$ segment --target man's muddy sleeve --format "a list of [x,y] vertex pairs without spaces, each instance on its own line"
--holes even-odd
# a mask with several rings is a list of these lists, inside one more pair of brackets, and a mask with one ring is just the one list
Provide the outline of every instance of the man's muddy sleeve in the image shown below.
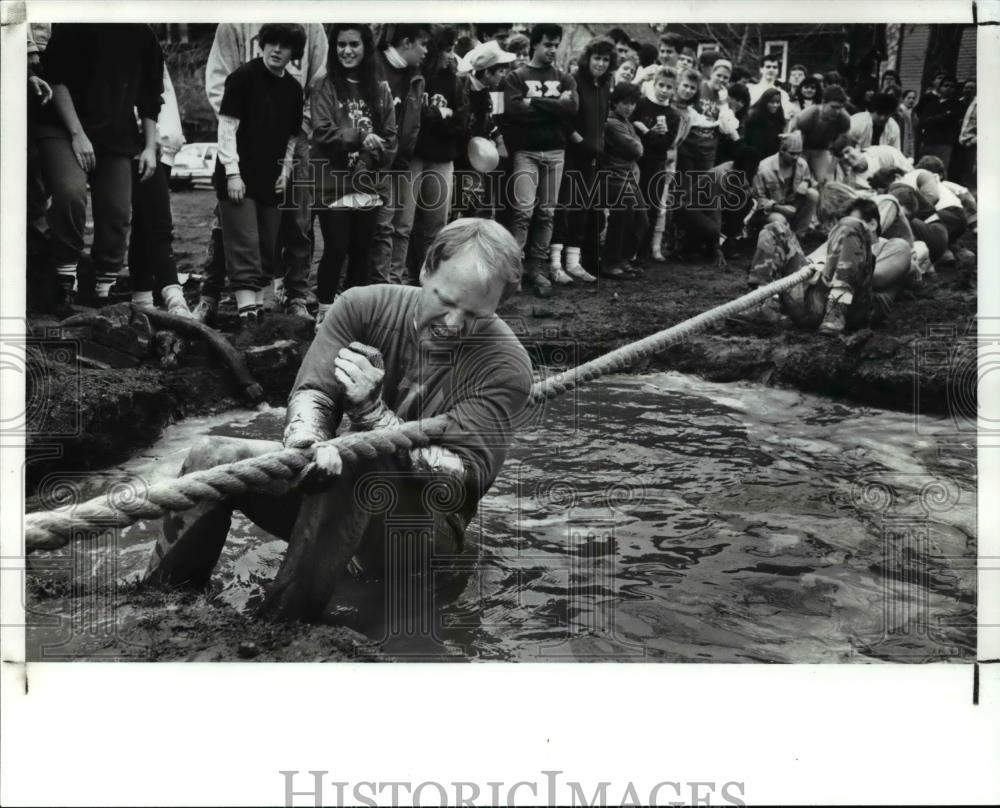
[[340,350],[354,341],[366,342],[365,317],[356,295],[349,290],[338,298],[326,316],[301,365],[293,387],[291,396],[300,390],[321,390],[336,404],[334,429],[338,427],[343,413],[343,393],[341,383],[336,379],[334,362]]

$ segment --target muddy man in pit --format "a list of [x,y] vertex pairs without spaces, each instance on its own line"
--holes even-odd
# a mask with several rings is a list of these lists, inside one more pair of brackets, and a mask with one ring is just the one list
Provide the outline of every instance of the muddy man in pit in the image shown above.
[[[527,352],[495,308],[518,288],[521,267],[519,246],[510,234],[492,220],[472,218],[457,220],[443,229],[430,247],[420,274],[421,287],[382,285],[352,288],[339,297],[324,321],[301,366],[287,405],[283,446],[302,448],[333,437],[346,413],[352,430],[369,430],[446,413],[450,421],[443,438],[428,447],[346,465],[334,448],[321,447],[296,490],[282,497],[253,493],[223,502],[206,502],[186,511],[168,514],[145,576],[147,583],[201,587],[208,582],[226,540],[234,508],[289,545],[284,561],[262,604],[262,616],[273,620],[314,620],[322,616],[341,580],[389,574],[386,564],[403,563],[407,573],[430,576],[433,560],[465,553],[464,531],[500,469],[519,423],[530,415],[531,363]],[[274,451],[281,447],[276,441],[207,437],[191,449],[182,474]],[[391,516],[399,515],[425,529],[398,531]]]

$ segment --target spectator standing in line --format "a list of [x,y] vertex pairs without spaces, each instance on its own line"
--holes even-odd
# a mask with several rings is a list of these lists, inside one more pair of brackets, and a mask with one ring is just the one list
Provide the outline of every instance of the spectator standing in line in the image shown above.
[[[52,101],[38,109],[36,133],[44,182],[51,196],[48,218],[51,240],[51,257],[67,295],[76,294],[76,301],[92,305],[106,301],[110,289],[124,265],[131,217],[133,173],[138,172],[140,181],[147,182],[156,170],[156,121],[162,104],[163,82],[163,55],[153,30],[146,24],[55,24],[43,60],[43,70],[53,94]],[[83,256],[88,188],[95,227],[89,260]],[[141,119],[141,132],[135,121]]]
[[780,145],[780,135],[785,131],[785,120],[781,105],[780,92],[776,89],[771,89],[764,92],[751,107],[746,119],[744,138],[746,145],[756,150],[761,158],[777,153]]
[[170,313],[192,317],[179,282],[172,246],[173,232],[169,181],[175,156],[185,141],[176,97],[168,71],[164,66],[163,77],[163,103],[157,122],[157,166],[151,177],[143,183],[138,173],[133,174],[132,203],[132,222],[127,256],[133,302],[149,306],[154,306],[154,283],[159,292],[163,303]]
[[787,92],[778,86],[778,77],[781,67],[781,58],[773,54],[766,54],[761,61],[760,80],[755,84],[749,85],[751,104],[755,104],[767,89],[777,89],[780,93],[782,109],[786,120],[790,119],[795,112],[790,98]]
[[240,322],[237,347],[247,347],[254,340],[262,312],[261,290],[271,277],[277,260],[277,244],[282,212],[279,206],[291,175],[296,143],[302,127],[304,97],[301,84],[285,70],[290,61],[302,58],[306,43],[305,27],[295,24],[264,24],[257,35],[263,55],[234,70],[227,78],[219,111],[217,164],[213,179],[217,194],[228,278],[235,295]]
[[966,111],[960,131],[958,141],[960,146],[968,151],[969,157],[964,176],[958,178],[959,182],[964,186],[974,187],[977,181],[977,99],[974,98]]
[[[514,54],[505,51],[496,41],[488,40],[467,53],[465,57],[472,69],[469,79],[470,117],[469,138],[483,138],[493,142],[501,161],[508,155],[494,111],[494,98],[501,95],[500,90],[515,58]],[[486,175],[475,174],[475,195],[468,210],[469,214],[482,218],[494,218],[497,205],[497,183],[504,175],[503,171],[494,171]],[[463,159],[461,155],[457,164],[465,168],[473,168],[467,155]]]
[[312,156],[320,186],[315,201],[320,208],[319,219],[325,245],[318,272],[316,331],[320,328],[339,291],[341,270],[346,259],[347,267],[346,289],[366,285],[369,255],[380,210],[390,201],[389,176],[383,172],[394,160],[396,148],[396,114],[390,88],[379,72],[373,34],[367,25],[335,24],[331,29],[329,63],[326,75],[315,90]]
[[511,70],[515,70],[525,66],[530,60],[531,47],[529,38],[523,34],[516,34],[509,37],[507,43],[503,46],[505,50],[515,55],[515,59],[511,66]]
[[[312,232],[312,216],[306,194],[300,198],[284,201],[293,203],[282,210],[278,237],[277,258],[280,263],[280,274],[261,293],[261,305],[277,305],[283,297],[286,313],[309,319],[306,303],[309,293],[313,241]],[[206,94],[210,105],[218,116],[226,78],[239,67],[262,55],[262,46],[259,39],[260,23],[222,23],[217,26],[206,68]],[[302,26],[306,32],[306,43],[301,56],[291,61],[285,69],[302,86],[304,101],[302,126],[295,143],[292,185],[309,183],[310,89],[325,73],[327,57],[327,38],[321,23],[307,23]],[[195,319],[210,323],[214,318],[219,300],[225,287],[226,273],[222,233],[216,211],[209,248],[209,255],[200,300],[194,311]]]
[[794,100],[800,112],[813,106],[819,105],[822,101],[823,96],[822,81],[815,76],[807,76],[800,84],[797,89]]
[[913,159],[917,153],[918,147],[919,119],[914,109],[916,105],[918,96],[917,91],[911,89],[902,93],[898,109],[898,118],[900,129],[901,150],[907,158]]
[[640,89],[635,85],[617,84],[611,94],[611,112],[605,125],[605,165],[608,171],[608,194],[609,218],[605,246],[605,264],[601,272],[602,276],[621,279],[639,274],[639,270],[628,261],[635,250],[635,245],[642,242],[647,224],[645,205],[639,186],[639,173],[638,162],[643,156],[643,143],[630,120],[640,98]]
[[671,105],[676,89],[676,72],[670,67],[661,66],[651,82],[647,84],[632,116],[632,122],[642,141],[644,153],[639,161],[639,181],[648,212],[650,241],[647,246],[651,259],[658,261],[664,260],[660,241],[665,230],[667,201],[670,187],[676,167],[676,150],[674,146],[680,127],[680,115]]
[[521,247],[526,250],[526,272],[539,297],[552,296],[552,285],[549,275],[550,256],[549,252],[555,211],[565,158],[566,134],[578,111],[579,103],[576,81],[567,73],[554,66],[563,31],[560,25],[539,22],[531,30],[532,59],[529,64],[509,74],[505,82],[505,141],[513,159],[513,210],[510,230]]
[[419,131],[413,154],[409,162],[409,179],[401,185],[400,209],[394,219],[391,277],[416,281],[427,248],[447,222],[450,210],[454,176],[454,160],[466,142],[470,110],[468,78],[457,75],[455,59],[450,52],[454,47],[456,32],[452,26],[437,26],[432,33],[422,70],[425,84]]
[[392,176],[388,203],[379,208],[370,261],[371,282],[405,284],[404,264],[396,265],[392,259],[397,251],[397,242],[401,241],[400,224],[405,215],[403,201],[410,195],[410,161],[414,154],[420,130],[426,81],[419,68],[426,56],[431,26],[420,23],[386,24],[380,28],[376,41],[377,55],[381,78],[388,83],[392,96],[396,119],[397,148],[391,168]]
[[[566,158],[550,250],[550,261],[553,281],[563,284],[569,279],[593,284],[597,278],[584,267],[589,266],[596,271],[600,261],[600,232],[602,228],[602,206],[600,198],[595,195],[599,188],[599,161],[604,150],[604,122],[608,116],[613,73],[616,59],[614,44],[609,38],[599,37],[590,41],[580,55],[576,79],[579,105],[567,143]],[[563,251],[565,245],[565,270],[563,270]]]
[[917,106],[916,111],[920,117],[921,131],[921,154],[939,157],[945,165],[945,171],[949,170],[952,153],[957,140],[964,112],[961,100],[956,96],[957,83],[954,77],[947,76],[942,79],[937,94],[927,94]]

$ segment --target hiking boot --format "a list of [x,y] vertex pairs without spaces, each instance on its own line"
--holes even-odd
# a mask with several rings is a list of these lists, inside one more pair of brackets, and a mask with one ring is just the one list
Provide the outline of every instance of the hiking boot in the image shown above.
[[551,281],[545,275],[537,274],[531,277],[531,283],[534,285],[537,296],[543,298],[550,298],[553,294],[553,289]]
[[313,319],[309,312],[305,301],[301,298],[291,298],[285,304],[285,313],[292,316],[308,320]]
[[563,286],[573,284],[573,278],[565,271],[560,267],[553,267],[552,274],[552,280],[555,284]]
[[593,283],[597,280],[595,276],[591,274],[579,264],[574,264],[566,266],[565,273],[573,279],[588,283]]
[[825,314],[818,330],[818,334],[829,336],[837,336],[843,334],[845,327],[845,314],[846,306],[840,303],[833,301],[828,301]]
[[197,321],[210,326],[214,325],[218,307],[218,303],[214,298],[208,297],[202,297],[196,305],[192,312],[192,317]]

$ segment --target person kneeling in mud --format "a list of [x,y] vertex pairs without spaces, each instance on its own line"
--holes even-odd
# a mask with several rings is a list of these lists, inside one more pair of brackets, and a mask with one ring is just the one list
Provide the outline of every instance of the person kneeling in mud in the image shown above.
[[847,329],[862,328],[885,318],[900,289],[919,282],[920,272],[914,257],[914,246],[903,237],[881,238],[882,229],[895,225],[902,213],[898,205],[876,203],[872,198],[855,197],[846,205],[827,242],[807,257],[787,222],[781,221],[768,223],[759,235],[748,278],[750,287],[756,288],[796,272],[808,264],[813,264],[816,270],[812,278],[779,295],[780,310],[802,329],[817,329],[823,335],[839,335]]
[[[491,220],[466,217],[447,225],[430,246],[420,274],[421,287],[378,285],[353,288],[338,298],[322,325],[301,366],[287,406],[283,446],[303,449],[333,437],[346,413],[352,430],[375,430],[446,413],[449,421],[444,436],[427,447],[345,464],[334,448],[320,445],[297,490],[281,497],[253,491],[225,502],[209,502],[167,516],[144,579],[151,583],[200,587],[207,583],[225,542],[234,508],[289,544],[286,556],[260,610],[268,619],[317,619],[340,585],[360,576],[400,580],[410,573],[432,578],[432,565],[466,552],[464,533],[481,499],[499,472],[518,424],[528,412],[532,379],[530,358],[512,331],[495,313],[497,306],[517,289],[521,268],[519,244],[503,227]],[[278,442],[212,437],[193,447],[182,469],[182,474],[279,450]]]

